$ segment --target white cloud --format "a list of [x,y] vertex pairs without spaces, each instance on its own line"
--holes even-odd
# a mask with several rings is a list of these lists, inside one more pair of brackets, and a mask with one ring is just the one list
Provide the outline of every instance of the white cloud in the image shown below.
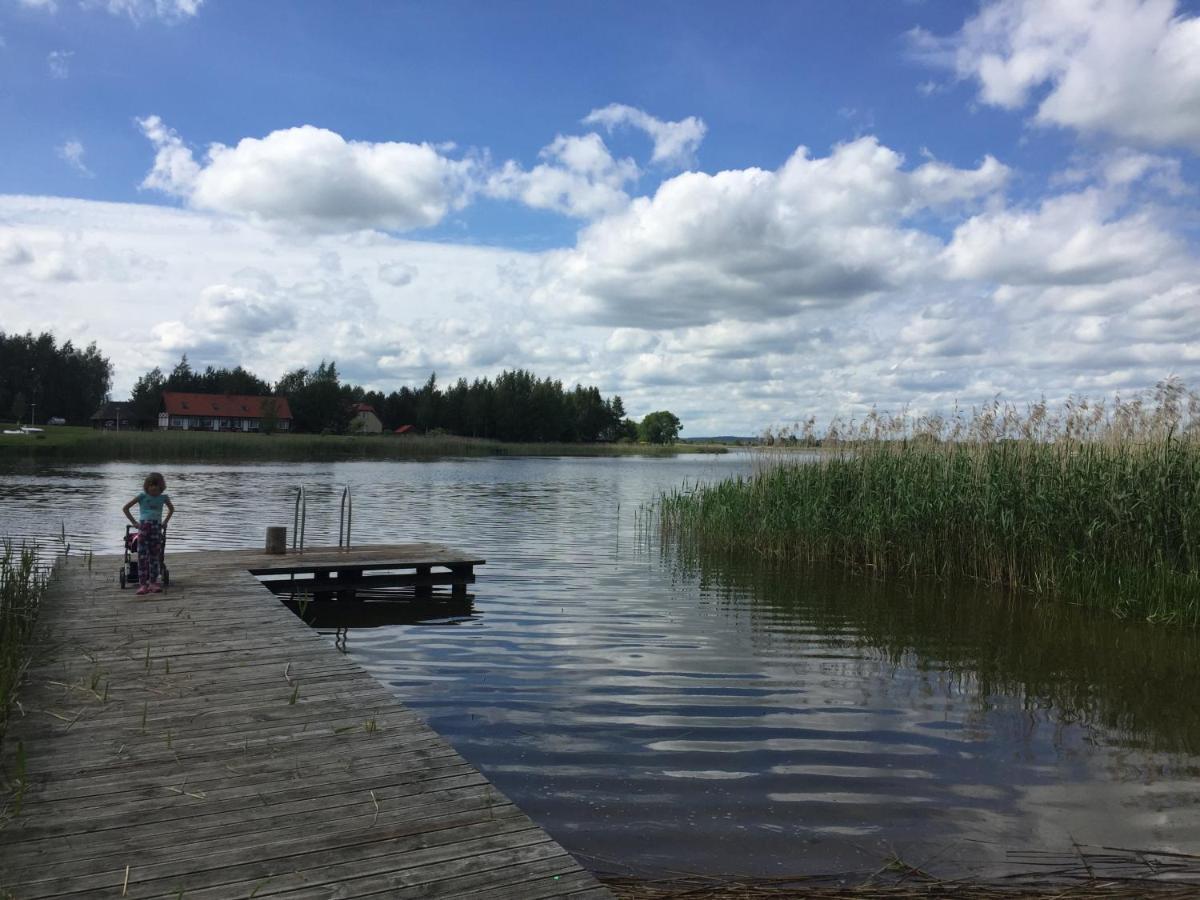
[[1185,253],[1177,237],[1159,228],[1145,212],[1113,217],[1104,194],[1095,188],[1047,199],[1035,210],[1007,209],[981,213],[958,227],[944,255],[951,277],[1017,284],[1108,284],[1130,275],[1161,267],[1165,261]]
[[182,198],[188,197],[194,189],[200,170],[192,154],[175,131],[166,126],[157,115],[138,120],[143,133],[157,149],[153,167],[143,180],[142,187],[159,191]]
[[[85,9],[100,9],[112,15],[126,18],[139,25],[147,21],[155,20],[167,23],[176,23],[195,17],[207,0],[80,0],[80,6]],[[55,14],[58,10],[58,0],[16,0],[20,5],[32,9],[36,9],[49,14]]]
[[693,164],[696,152],[706,133],[707,127],[701,119],[691,116],[676,122],[663,121],[637,108],[622,104],[613,103],[605,107],[593,110],[582,120],[584,124],[600,124],[611,130],[623,124],[642,130],[650,136],[654,144],[652,162],[685,167]]
[[[348,376],[389,389],[428,377],[429,371],[477,378],[527,361],[526,347],[553,350],[554,338],[539,326],[531,338],[513,337],[530,322],[521,296],[496,275],[499,268],[532,274],[537,261],[525,253],[407,241],[385,235],[313,235],[284,232],[205,213],[147,205],[102,203],[55,198],[0,196],[0,318],[6,331],[53,329],[60,339],[96,340],[116,366],[114,390],[119,396],[150,366],[171,366],[185,351],[196,365],[243,365],[271,380],[291,368],[333,358]],[[422,291],[397,291],[379,283],[378,272],[386,265],[422,273]],[[388,369],[380,360],[419,347],[420,361],[410,369]],[[469,323],[469,330],[448,334],[439,323],[452,320]],[[547,373],[564,371],[556,361],[542,366]],[[337,272],[328,265],[335,256],[339,260]]]
[[952,303],[942,303],[925,307],[902,328],[897,337],[916,357],[960,357],[982,353],[988,346],[989,339],[995,341],[995,333],[983,328],[980,316],[968,314],[976,311],[963,309],[961,305]]
[[[1189,169],[1162,152],[1109,147],[1074,153],[1048,196],[1005,197],[1010,170],[990,156],[962,168],[923,152],[911,162],[870,136],[836,146],[822,157],[800,147],[780,168],[683,173],[664,181],[650,196],[629,197],[641,172],[632,160],[615,159],[599,135],[556,138],[529,172],[515,163],[487,172],[485,155],[456,162],[445,145],[358,144],[316,128],[291,129],[197,154],[156,117],[140,122],[157,153],[144,185],[183,199],[185,208],[0,196],[0,318],[8,331],[53,327],[61,339],[97,340],[116,365],[118,395],[151,365],[169,366],[185,351],[196,365],[243,365],[271,380],[293,367],[333,357],[346,378],[385,390],[426,380],[482,377],[515,366],[622,395],[632,416],[667,407],[683,417],[688,434],[757,432],[766,424],[880,408],[946,409],[1002,397],[1018,400],[1146,386],[1172,370],[1200,384],[1200,271],[1188,209],[1174,200],[1194,190]],[[436,220],[470,198],[474,189],[587,219],[573,247],[539,254],[407,240],[369,228]]]
[[911,171],[903,170],[903,158],[871,137],[837,146],[827,158],[812,158],[803,146],[776,172],[752,169],[682,174],[662,183],[653,198],[636,198],[626,211],[604,218],[582,232],[576,249],[550,254],[538,298],[548,306],[608,324],[664,328],[710,322],[722,318],[782,317],[802,307],[836,306],[907,283],[931,265],[941,246],[932,236],[902,224],[905,217],[929,208],[959,203],[1001,188],[1007,169],[989,156],[977,169],[966,170],[931,161]]
[[598,134],[581,136],[559,136],[538,155],[545,161],[527,172],[512,160],[488,177],[486,190],[489,196],[519,200],[530,207],[551,210],[575,217],[590,219],[622,209],[630,202],[624,187],[638,178],[639,171],[635,162],[629,159],[615,160]]
[[196,16],[206,0],[84,0],[85,7],[102,9],[115,16],[123,16],[138,24],[152,19],[170,23],[186,20]]
[[56,149],[56,154],[79,174],[88,177],[93,177],[93,173],[84,161],[85,149],[82,143],[72,138]]
[[404,263],[391,262],[379,264],[377,272],[379,280],[395,287],[401,287],[410,284],[418,273],[417,267]]
[[464,206],[471,190],[474,165],[470,160],[452,160],[427,143],[347,141],[335,132],[307,125],[272,132],[262,139],[244,138],[233,147],[212,143],[202,165],[197,163],[189,147],[155,115],[139,120],[140,127],[156,149],[155,161],[142,186],[179,197],[195,208],[243,216],[255,221],[314,231],[329,231],[377,228],[401,231],[437,225],[449,211]]
[[1175,0],[992,0],[955,35],[942,41],[922,31],[909,33],[915,52],[934,63],[945,63],[950,56],[958,76],[977,80],[982,102],[1008,109],[1019,109],[1038,96],[1035,121],[1090,132],[1105,132],[1134,143],[1156,146],[1183,146],[1200,151],[1200,17],[1181,13]]
[[27,246],[22,242],[12,237],[6,237],[0,240],[0,264],[11,266],[23,265],[31,261],[33,257]]
[[52,77],[58,79],[68,79],[70,72],[70,60],[74,55],[74,51],[62,50],[55,50],[47,54],[47,64]]
[[200,326],[212,332],[222,335],[240,335],[255,336],[276,330],[288,330],[294,326],[296,318],[294,309],[281,297],[268,297],[261,292],[244,286],[216,284],[202,290],[200,304],[193,310],[192,318]]

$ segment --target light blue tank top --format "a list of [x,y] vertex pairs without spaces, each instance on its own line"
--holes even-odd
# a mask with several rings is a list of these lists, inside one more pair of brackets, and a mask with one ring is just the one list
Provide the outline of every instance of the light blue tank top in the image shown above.
[[144,492],[138,494],[139,516],[139,521],[161,521],[163,508],[169,497],[165,492],[155,497]]

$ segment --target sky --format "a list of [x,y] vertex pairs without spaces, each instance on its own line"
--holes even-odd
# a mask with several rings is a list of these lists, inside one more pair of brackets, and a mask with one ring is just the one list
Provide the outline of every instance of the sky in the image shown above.
[[748,434],[809,418],[859,417],[868,410],[941,412],[992,402],[1126,395],[1174,374],[1200,388],[1200,0],[853,0],[849,2],[354,2],[195,0],[0,0],[0,331],[51,331],[62,341],[95,342],[114,363],[113,397],[121,398],[150,367],[242,365],[266,378],[334,359],[344,379],[378,390],[488,376],[513,367],[620,395],[632,417],[667,408],[683,421],[683,435]]

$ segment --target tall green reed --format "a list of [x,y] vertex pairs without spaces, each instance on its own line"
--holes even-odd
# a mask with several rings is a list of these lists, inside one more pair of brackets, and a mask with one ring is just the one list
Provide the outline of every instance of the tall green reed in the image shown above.
[[965,578],[1155,621],[1200,626],[1200,445],[1196,399],[1177,381],[1162,382],[1150,402],[1140,397],[1111,404],[1072,401],[1056,413],[1037,403],[1023,415],[997,404],[966,416],[918,420],[873,414],[855,427],[835,423],[820,440],[826,451],[814,458],[769,456],[757,475],[662,496],[658,522],[665,536],[709,549],[807,561],[835,562],[881,575]]
[[29,658],[29,642],[48,580],[48,571],[40,560],[37,548],[23,544],[18,548],[9,540],[5,540],[0,558],[0,740],[5,733],[8,713]]

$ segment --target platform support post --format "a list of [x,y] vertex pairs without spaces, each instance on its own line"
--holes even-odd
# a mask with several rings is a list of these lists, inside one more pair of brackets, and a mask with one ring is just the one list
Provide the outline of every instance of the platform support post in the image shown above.
[[268,526],[266,529],[265,552],[268,554],[281,555],[285,554],[287,546],[286,539],[287,530],[286,527],[276,526]]
[[457,598],[462,598],[466,596],[467,592],[467,583],[473,580],[473,567],[469,565],[465,566],[461,565],[451,566],[451,571],[455,575],[455,579],[452,584],[452,597]]
[[419,597],[427,597],[432,595],[432,585],[427,581],[421,583],[422,576],[427,579],[431,574],[431,566],[426,565],[415,567],[418,582],[415,586],[415,595]]

